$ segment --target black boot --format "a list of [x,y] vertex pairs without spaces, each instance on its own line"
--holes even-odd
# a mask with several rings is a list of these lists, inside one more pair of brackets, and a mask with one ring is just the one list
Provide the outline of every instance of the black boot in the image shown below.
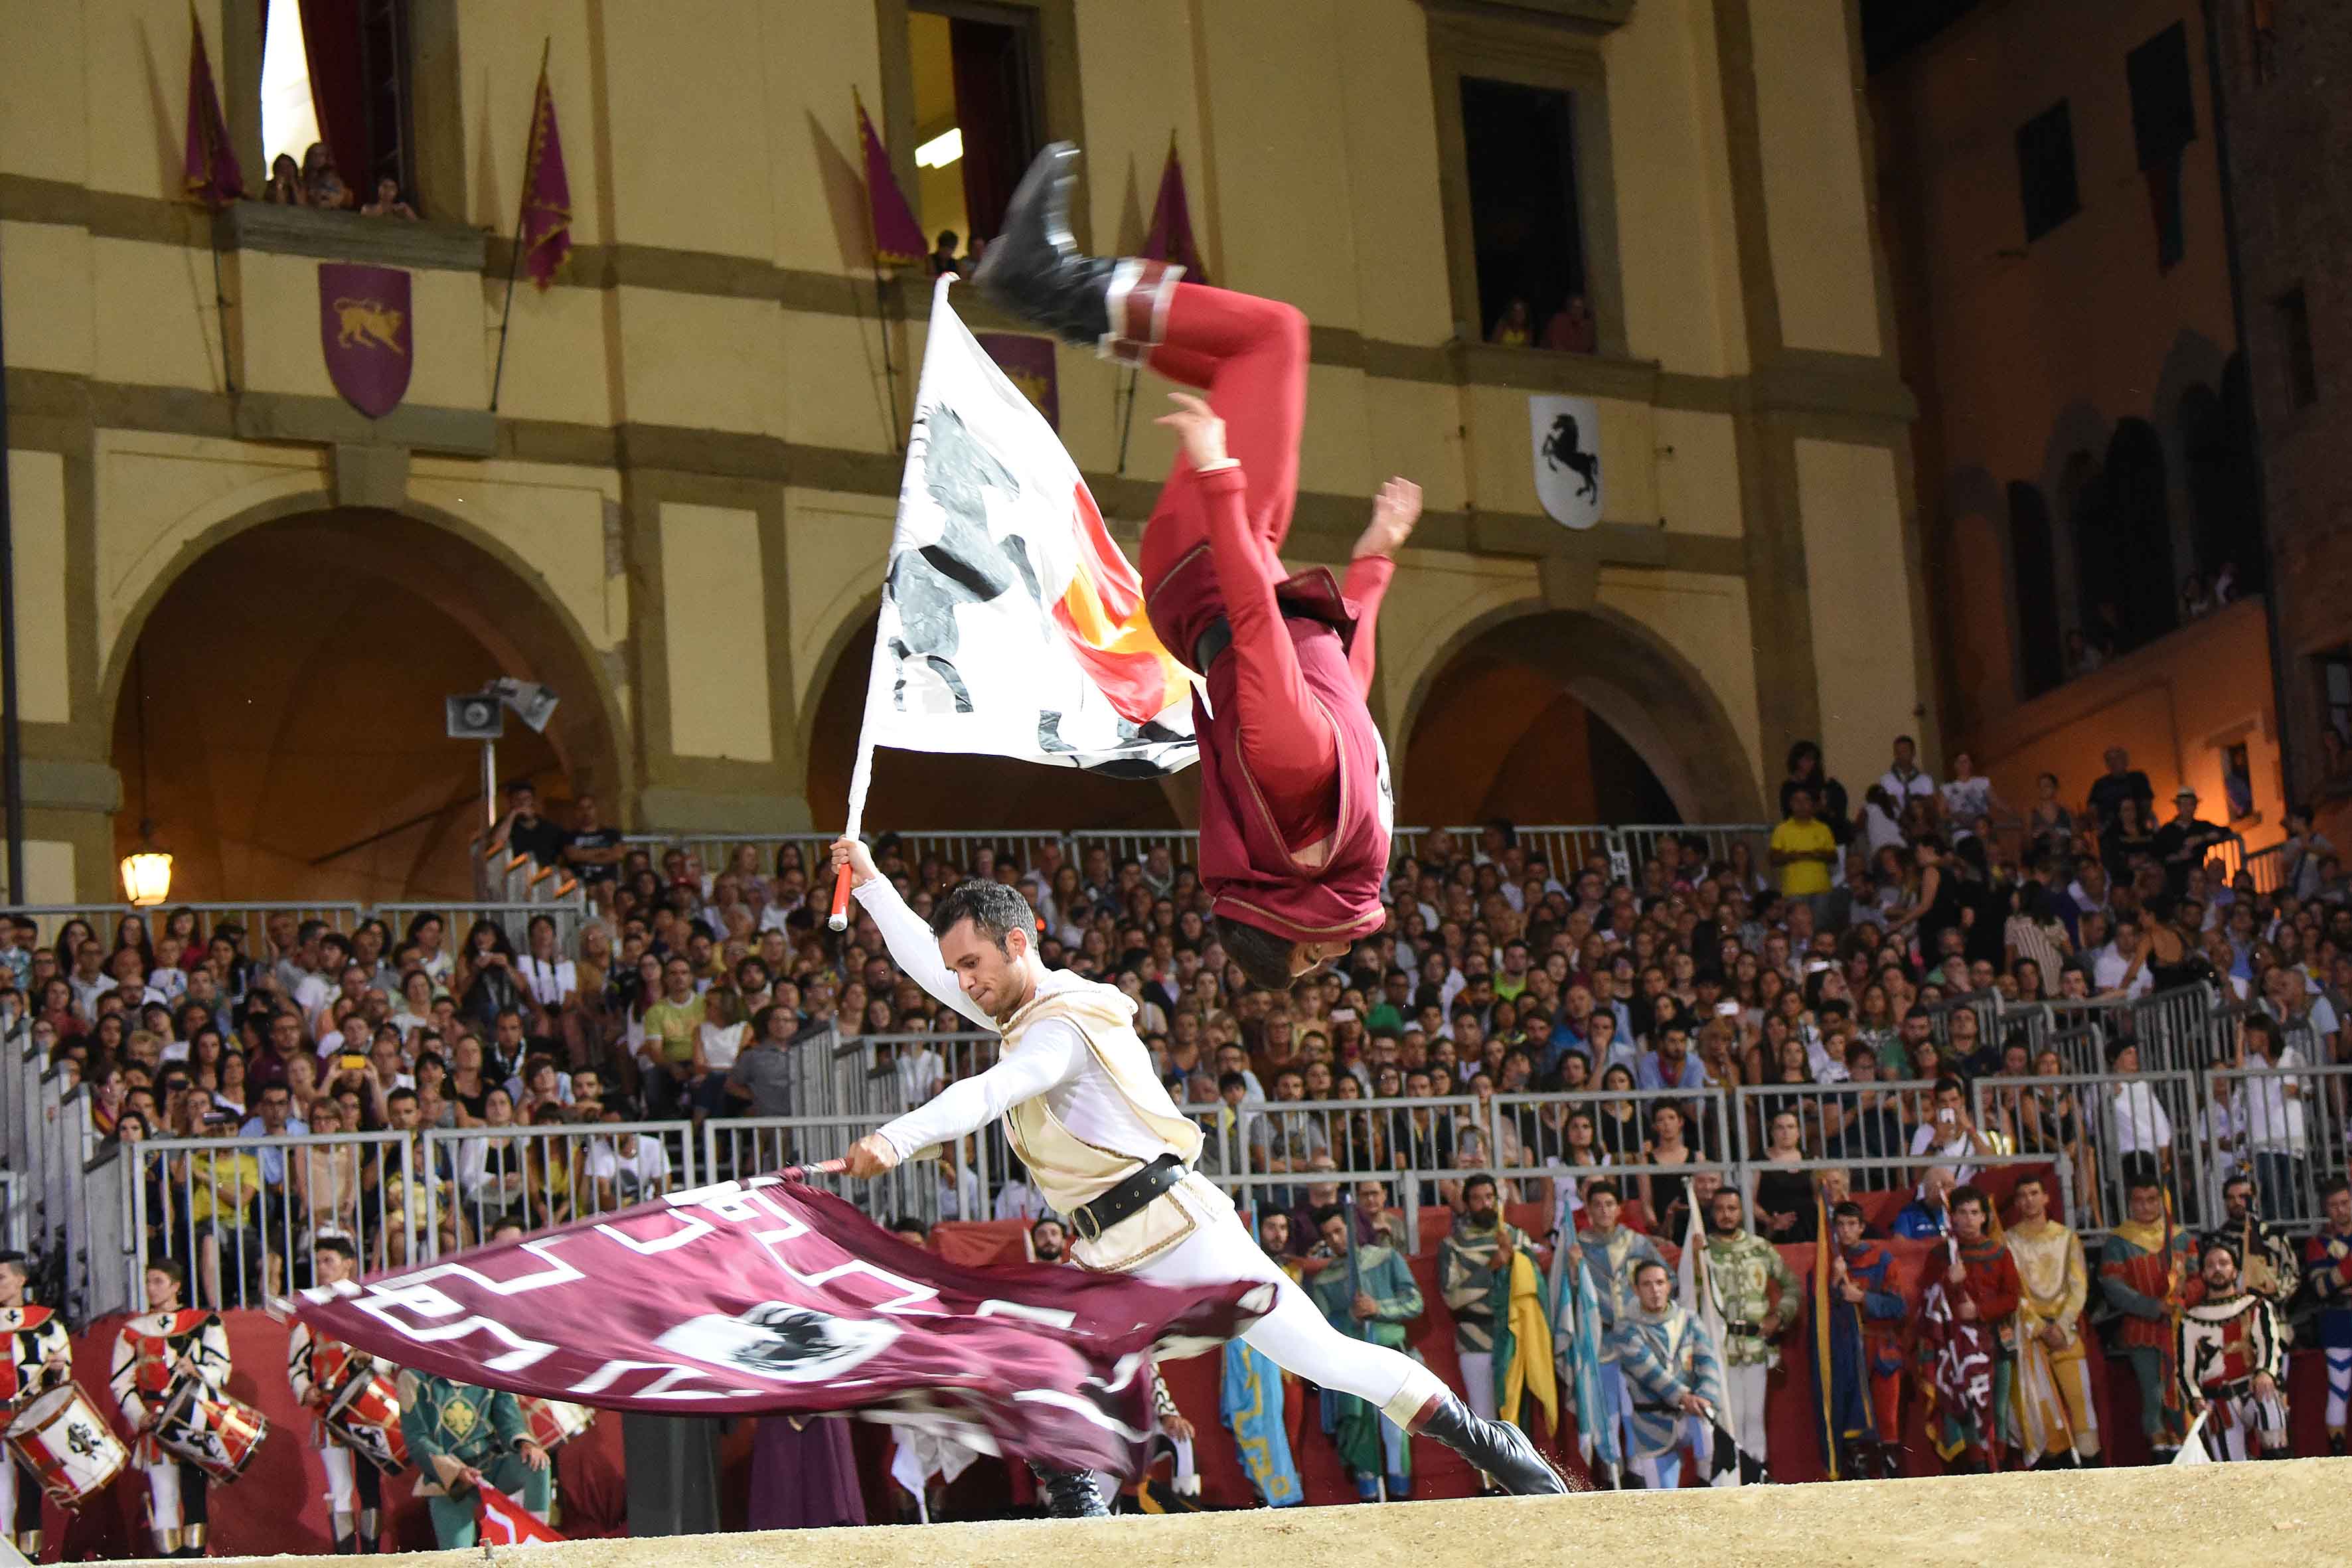
[[986,299],[1002,310],[1053,331],[1073,345],[1094,347],[1112,332],[1107,295],[1118,263],[1079,255],[1068,219],[1069,194],[1079,153],[1073,142],[1048,143],[1036,156],[1008,203],[999,234],[988,243],[972,279]]
[[1109,1517],[1110,1510],[1100,1496],[1095,1474],[1087,1470],[1064,1470],[1049,1468],[1033,1462],[1030,1467],[1045,1491],[1051,1518],[1081,1518]]
[[1069,194],[1078,153],[1072,143],[1055,142],[1039,153],[1009,202],[999,235],[988,243],[972,279],[987,300],[1003,310],[1051,331],[1076,346],[1095,347],[1103,356],[1131,364],[1143,364],[1162,336],[1182,267],[1151,259],[1090,258],[1078,253],[1068,218]]
[[1433,1402],[1412,1430],[1442,1442],[1501,1484],[1504,1489],[1515,1495],[1560,1494],[1570,1490],[1566,1482],[1517,1426],[1476,1416],[1459,1398],[1448,1392]]

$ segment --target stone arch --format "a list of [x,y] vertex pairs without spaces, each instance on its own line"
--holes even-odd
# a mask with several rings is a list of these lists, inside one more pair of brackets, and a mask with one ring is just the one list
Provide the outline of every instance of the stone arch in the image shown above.
[[[1747,762],[1747,752],[1725,706],[1697,669],[1643,624],[1604,606],[1562,611],[1535,598],[1504,604],[1465,622],[1423,668],[1391,733],[1392,760],[1409,753],[1431,699],[1452,672],[1475,663],[1521,666],[1574,699],[1622,739],[1655,779],[1682,819],[1690,823],[1754,821],[1762,810],[1762,790]],[[1405,765],[1399,773],[1401,819],[1412,816],[1412,769]]]
[[[164,631],[186,627],[188,616],[167,608],[182,589],[213,597],[223,588],[206,574],[243,565],[275,581],[315,572],[320,592],[350,597],[354,580],[372,585],[384,597],[424,607],[431,629],[412,644],[404,628],[329,646],[333,657],[348,664],[356,649],[391,667],[393,681],[416,665],[516,675],[548,684],[561,700],[544,738],[511,721],[500,748],[501,773],[553,773],[574,787],[599,791],[607,821],[624,821],[633,804],[634,768],[617,672],[541,573],[480,522],[414,500],[394,508],[339,507],[323,492],[305,489],[245,506],[179,538],[128,605],[101,669],[97,696],[120,755],[131,723],[131,674],[163,612]],[[226,855],[218,869],[240,885],[208,890],[264,897],[285,892],[342,893],[347,878],[331,864],[299,887],[246,887]],[[437,692],[401,691],[398,720],[413,741],[420,724],[439,731]],[[224,647],[241,636],[267,636],[268,607],[233,601],[228,607],[264,630],[230,623],[220,634]],[[348,890],[375,896],[404,890],[396,870],[379,866]],[[141,808],[126,766],[125,806],[117,822],[119,840],[130,833]],[[298,713],[279,721],[269,739],[270,755],[308,721]],[[447,865],[425,890],[442,896],[470,891],[451,882]],[[468,826],[463,813],[453,813],[448,821],[420,831],[446,834]],[[335,694],[335,699],[366,704],[381,688]],[[165,670],[187,650],[176,642],[163,649]],[[149,657],[144,672],[152,688],[156,661]],[[308,715],[322,711],[314,694]],[[399,798],[388,781],[386,801]]]

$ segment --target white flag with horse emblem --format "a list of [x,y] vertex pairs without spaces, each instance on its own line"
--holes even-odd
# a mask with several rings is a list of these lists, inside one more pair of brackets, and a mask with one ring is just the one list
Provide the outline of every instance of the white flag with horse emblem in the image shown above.
[[[929,752],[988,753],[1137,778],[1172,773],[1194,762],[1190,676],[1161,645],[1146,616],[1140,579],[1111,537],[1076,466],[1036,408],[990,358],[950,307],[943,278],[935,295],[879,618],[860,762],[875,744]],[[853,822],[864,796],[853,781]]]
[[1589,529],[1601,521],[1603,502],[1600,452],[1600,416],[1596,400],[1587,397],[1536,395],[1529,399],[1535,484],[1545,512],[1571,530]]

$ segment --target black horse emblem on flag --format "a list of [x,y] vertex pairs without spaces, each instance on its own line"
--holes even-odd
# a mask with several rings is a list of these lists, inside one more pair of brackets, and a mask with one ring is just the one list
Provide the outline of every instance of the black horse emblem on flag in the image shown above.
[[1574,415],[1563,413],[1557,416],[1542,446],[1541,454],[1546,462],[1555,469],[1565,468],[1579,478],[1579,499],[1598,499],[1599,458],[1597,453],[1580,450],[1580,431]]
[[892,695],[901,711],[908,709],[908,674],[925,668],[945,689],[955,712],[972,712],[974,704],[954,660],[961,644],[955,612],[962,605],[987,604],[1021,584],[1034,602],[1041,599],[1041,590],[1024,540],[1015,535],[998,541],[989,531],[985,492],[992,488],[1013,500],[1021,494],[1020,481],[972,434],[953,409],[935,405],[919,422],[915,438],[923,444],[925,487],[940,509],[945,522],[939,542],[899,554],[891,565],[884,591],[899,613],[900,635],[890,641],[889,650],[901,668]]
[[885,1320],[846,1318],[772,1300],[759,1304],[732,1318],[709,1313],[687,1321],[663,1334],[656,1343],[670,1352],[772,1380],[797,1383],[815,1383],[832,1380],[883,1351],[901,1334],[900,1325]]

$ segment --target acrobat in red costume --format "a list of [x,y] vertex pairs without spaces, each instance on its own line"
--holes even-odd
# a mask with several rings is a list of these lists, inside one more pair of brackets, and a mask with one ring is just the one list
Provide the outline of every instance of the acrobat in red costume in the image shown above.
[[1380,898],[1394,817],[1386,752],[1365,702],[1374,664],[1374,620],[1400,546],[1419,511],[1418,489],[1399,479],[1385,486],[1342,585],[1324,567],[1288,575],[1278,558],[1295,502],[1307,364],[1307,321],[1293,306],[1181,280],[1181,268],[1150,260],[1090,258],[1077,253],[1066,219],[1076,148],[1058,142],[1042,152],[1015,193],[974,279],[994,304],[1081,343],[1207,392],[1161,422],[1176,426],[1183,446],[1143,536],[1141,568],[1150,620],[1164,647],[1206,676],[1207,701],[1194,703],[1202,773],[1200,864],[1221,942],[1254,983],[1276,989],[1384,925]]

